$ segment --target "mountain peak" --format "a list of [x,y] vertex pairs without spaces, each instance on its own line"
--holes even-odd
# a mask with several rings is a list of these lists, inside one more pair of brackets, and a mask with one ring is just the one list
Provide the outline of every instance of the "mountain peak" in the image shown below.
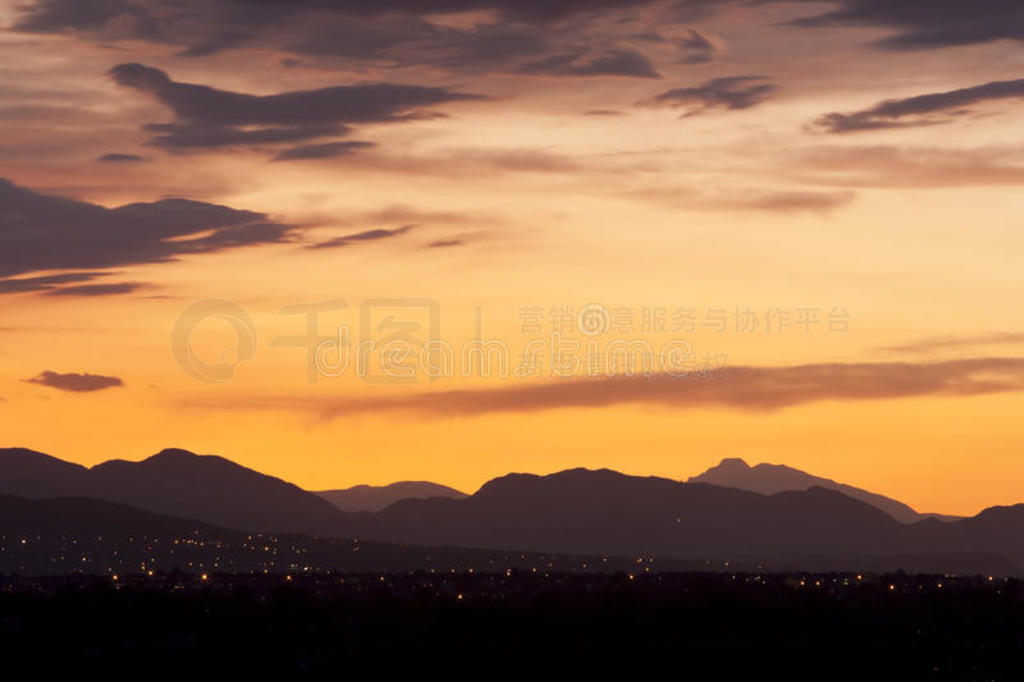
[[804,491],[817,487],[832,490],[874,506],[900,521],[906,523],[917,522],[930,515],[920,514],[906,504],[878,494],[811,474],[785,465],[761,463],[751,467],[739,458],[726,458],[718,465],[697,476],[691,477],[688,482],[697,482],[746,490],[766,495],[772,495],[787,491]]
[[425,481],[401,481],[383,486],[359,485],[344,489],[320,491],[315,493],[343,511],[378,511],[403,499],[422,499],[438,497],[453,499],[460,499],[468,497],[465,493],[443,485]]
[[737,471],[750,469],[750,466],[742,458],[734,457],[728,457],[722,459],[715,469],[722,470],[733,470]]
[[147,459],[175,460],[192,459],[197,458],[200,456],[188,450],[178,448],[166,448]]

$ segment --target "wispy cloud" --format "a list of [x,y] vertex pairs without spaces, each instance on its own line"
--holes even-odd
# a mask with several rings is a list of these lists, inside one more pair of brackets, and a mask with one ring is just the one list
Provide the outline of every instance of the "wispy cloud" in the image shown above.
[[392,229],[375,229],[343,236],[329,240],[308,245],[306,249],[324,249],[344,247],[363,242],[383,240],[403,235],[416,227],[415,225],[406,225]]
[[367,413],[406,412],[428,416],[466,417],[500,413],[533,412],[566,408],[599,408],[630,404],[678,409],[719,408],[764,412],[824,401],[866,401],[933,396],[971,396],[1024,390],[1024,357],[980,357],[931,363],[892,362],[811,364],[775,367],[736,366],[679,376],[659,373],[648,376],[614,376],[590,379],[571,379],[503,386],[498,388],[430,392],[382,398],[353,399],[249,398],[228,402],[194,402],[192,406],[226,409],[305,409],[326,420]]
[[777,85],[767,81],[767,77],[758,75],[745,75],[712,79],[697,86],[674,88],[637,103],[642,106],[662,106],[684,109],[683,117],[694,116],[714,109],[737,110],[749,109],[767,100],[769,96],[777,90]]
[[950,335],[933,337],[916,340],[909,343],[882,347],[881,350],[897,353],[912,354],[923,354],[937,351],[952,350],[979,346],[1024,344],[1024,333],[1008,332],[992,332],[986,334],[963,336]]
[[885,100],[867,109],[850,113],[833,112],[820,117],[815,123],[815,128],[828,133],[843,133],[872,130],[936,125],[950,122],[971,112],[968,107],[986,102],[1024,98],[1024,79],[1005,81],[996,81],[976,86],[900,99]]

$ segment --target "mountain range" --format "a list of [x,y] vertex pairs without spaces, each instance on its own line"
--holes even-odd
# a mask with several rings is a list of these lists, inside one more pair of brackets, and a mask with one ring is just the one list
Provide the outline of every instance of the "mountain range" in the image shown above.
[[383,486],[359,485],[344,489],[320,491],[315,493],[342,511],[361,512],[359,511],[377,512],[402,499],[422,499],[436,497],[455,499],[462,499],[469,496],[467,494],[444,485],[422,481],[402,481]]
[[899,521],[906,523],[911,523],[930,518],[951,521],[961,517],[931,513],[920,513],[900,501],[825,478],[820,477],[783,465],[762,463],[751,467],[741,458],[727,458],[700,475],[689,478],[687,482],[697,482],[742,489],[769,495],[785,491],[806,490],[816,486],[831,489],[880,509]]
[[[762,570],[905,570],[918,572],[1018,574],[1024,563],[1024,505],[991,508],[974,517],[942,521],[932,516],[917,520],[912,509],[893,500],[784,467],[764,469],[729,461],[685,483],[665,478],[629,476],[609,470],[573,469],[545,476],[513,474],[493,479],[469,497],[447,488],[432,497],[407,497],[382,507],[380,489],[361,490],[350,498],[371,511],[344,511],[331,502],[327,493],[314,493],[215,456],[200,456],[181,450],[167,450],[139,462],[117,460],[86,468],[27,449],[0,450],[0,493],[23,501],[68,498],[100,500],[153,514],[236,531],[284,533],[384,543],[397,546],[448,547],[634,559],[646,567],[650,562],[683,561],[718,569],[744,566]],[[18,534],[19,524],[28,530],[40,508],[29,505],[3,523],[8,539]],[[100,535],[108,519],[94,508],[84,507],[78,520]],[[384,488],[387,495],[437,492],[432,484]],[[778,492],[741,489],[755,485],[795,486]],[[740,476],[722,477],[743,468],[751,470]]]

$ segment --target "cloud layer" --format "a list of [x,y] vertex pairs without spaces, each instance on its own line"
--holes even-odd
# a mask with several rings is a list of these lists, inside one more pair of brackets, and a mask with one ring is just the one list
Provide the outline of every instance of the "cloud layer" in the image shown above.
[[598,408],[632,404],[676,409],[723,408],[750,411],[770,411],[824,401],[865,401],[920,397],[955,397],[1024,391],[1024,357],[979,357],[928,363],[894,362],[813,364],[772,367],[738,366],[685,374],[619,375],[590,379],[571,379],[513,385],[491,389],[441,391],[383,398],[298,400],[253,398],[229,403],[200,403],[204,407],[240,409],[289,409],[298,407],[314,411],[327,420],[358,414],[400,411],[429,416],[455,417],[505,413],[523,413],[568,408]]
[[80,282],[97,277],[100,273],[80,272],[13,280],[12,276],[44,270],[92,270],[116,266],[169,261],[180,255],[211,253],[244,246],[289,241],[296,228],[270,221],[265,214],[183,199],[167,199],[150,203],[135,203],[111,209],[85,202],[39,193],[0,178],[0,291],[38,290],[65,283]]
[[[609,45],[609,36],[587,36],[582,29],[607,16],[616,15],[628,24],[633,10],[667,5],[663,0],[427,0],[419,3],[408,0],[336,0],[299,0],[268,3],[255,0],[149,0],[145,3],[117,0],[86,4],[76,0],[41,0],[23,7],[13,29],[33,33],[74,33],[102,41],[141,40],[180,47],[182,55],[198,57],[238,48],[274,48],[294,55],[372,61],[386,65],[430,64],[449,69],[537,72],[552,75],[637,75],[648,78],[653,69],[645,56],[624,45]],[[461,24],[444,21],[445,14],[479,12],[478,20]]]
[[443,88],[383,83],[332,87],[262,96],[220,90],[206,86],[173,81],[164,71],[135,63],[117,65],[109,73],[118,84],[144,92],[174,111],[176,122],[169,124],[149,124],[145,128],[155,134],[150,143],[168,149],[196,149],[295,142],[329,136],[343,136],[350,132],[350,124],[408,121],[430,116],[423,108],[447,102],[484,99],[479,95],[457,93]]
[[810,27],[831,26],[875,26],[896,30],[895,34],[879,40],[876,44],[886,49],[911,50],[976,44],[1002,39],[1024,41],[1024,6],[1017,0],[974,0],[967,2],[958,0],[831,0],[838,6],[835,10],[795,20],[793,25]]

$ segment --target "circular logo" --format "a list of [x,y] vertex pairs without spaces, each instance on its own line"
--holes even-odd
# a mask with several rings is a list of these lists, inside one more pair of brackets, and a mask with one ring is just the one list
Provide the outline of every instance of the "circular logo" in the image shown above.
[[577,317],[577,322],[579,330],[585,335],[590,336],[595,336],[606,332],[610,326],[610,316],[608,310],[601,304],[592,303],[585,306],[581,309]]
[[[233,379],[235,368],[240,363],[249,361],[254,357],[256,344],[256,332],[252,321],[246,312],[236,303],[219,299],[208,299],[191,304],[179,317],[173,328],[171,342],[173,354],[180,368],[191,377],[205,383],[223,383]],[[199,358],[192,347],[192,335],[201,322],[210,318],[217,318],[226,321],[235,330],[236,344],[223,350],[220,363],[208,363]]]

